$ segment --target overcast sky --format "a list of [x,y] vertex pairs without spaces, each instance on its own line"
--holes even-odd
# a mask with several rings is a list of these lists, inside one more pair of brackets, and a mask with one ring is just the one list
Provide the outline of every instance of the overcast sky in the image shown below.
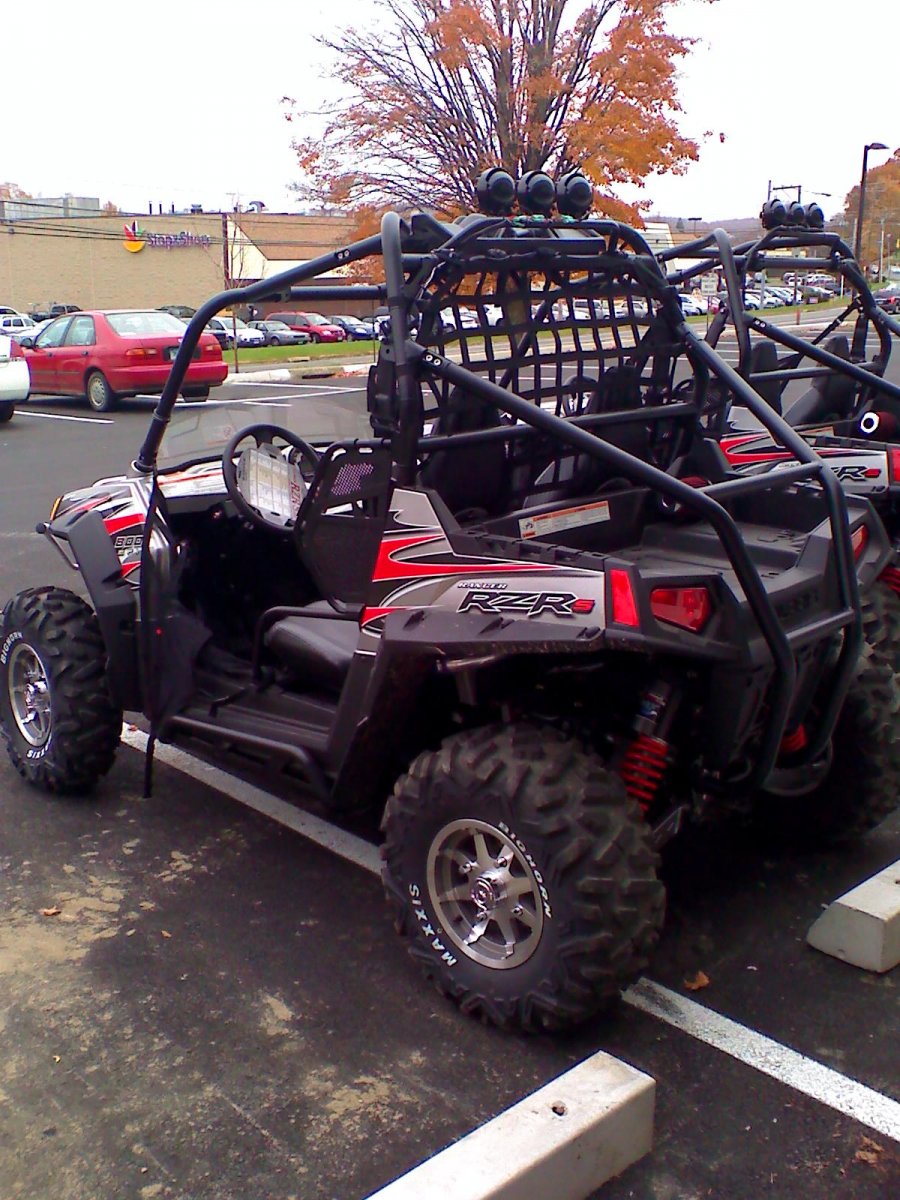
[[[129,210],[146,213],[148,203],[214,209],[261,199],[273,212],[297,209],[288,186],[295,175],[290,135],[279,101],[286,93],[312,109],[337,83],[322,78],[323,56],[313,36],[335,30],[334,21],[365,23],[377,12],[370,0],[286,0],[265,4],[222,0],[213,5],[157,0],[150,6],[113,6],[93,0],[45,0],[7,15],[0,53],[0,180],[12,181],[34,195],[96,195]],[[715,135],[702,145],[700,161],[685,176],[652,177],[643,193],[659,212],[710,219],[756,213],[769,184],[802,184],[805,199],[819,199],[828,212],[837,210],[859,176],[864,143],[900,144],[900,104],[895,100],[900,48],[900,0],[720,0],[714,5],[685,0],[676,18],[678,31],[702,39],[682,69],[683,131],[697,138],[709,128]],[[870,166],[888,156],[872,153]]]

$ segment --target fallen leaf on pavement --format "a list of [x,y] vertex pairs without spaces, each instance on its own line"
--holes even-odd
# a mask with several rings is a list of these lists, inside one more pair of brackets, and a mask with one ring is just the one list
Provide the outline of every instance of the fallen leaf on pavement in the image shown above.
[[60,915],[61,909],[57,906],[46,908],[42,908],[40,911],[42,916],[47,917],[52,917]]
[[685,988],[690,991],[696,991],[710,986],[710,979],[702,970],[698,970],[692,978],[686,978],[684,981]]
[[878,1165],[880,1157],[884,1152],[884,1147],[864,1135],[861,1139],[860,1147],[854,1155],[854,1162],[863,1162],[873,1166]]
[[161,936],[167,939],[172,937],[171,933],[169,931],[165,930],[161,930]]

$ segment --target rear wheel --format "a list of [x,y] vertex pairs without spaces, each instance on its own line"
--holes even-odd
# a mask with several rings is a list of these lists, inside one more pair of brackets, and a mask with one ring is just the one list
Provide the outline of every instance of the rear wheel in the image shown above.
[[813,774],[803,767],[796,770],[797,790],[786,789],[780,794],[762,792],[758,814],[767,828],[792,843],[839,844],[860,836],[877,825],[896,809],[900,795],[900,680],[895,673],[896,643],[890,642],[880,616],[880,597],[873,602],[871,593],[863,602],[865,641],[856,677],[849,690],[831,740],[831,762],[827,775],[816,787],[806,788],[802,781]]
[[79,597],[63,589],[46,587],[24,591],[6,604],[0,634],[0,715],[10,757],[17,771],[31,784],[53,793],[74,794],[87,793],[111,767],[121,734],[122,712],[111,698],[106,671],[106,653],[96,615]]
[[207,400],[210,394],[210,387],[198,387],[184,390],[183,395],[185,399],[197,401],[203,401]]
[[8,422],[13,416],[15,408],[15,404],[11,401],[0,402],[0,423]]
[[109,412],[116,406],[116,396],[102,372],[93,370],[87,378],[86,387],[86,393],[88,404],[94,412]]
[[595,756],[553,728],[524,724],[467,731],[446,739],[438,751],[421,754],[395,788],[384,815],[383,877],[398,931],[409,939],[409,951],[439,990],[482,1021],[534,1031],[562,1029],[585,1020],[613,1001],[642,971],[662,925],[665,891],[656,874],[657,860],[639,807],[627,797],[622,781]]

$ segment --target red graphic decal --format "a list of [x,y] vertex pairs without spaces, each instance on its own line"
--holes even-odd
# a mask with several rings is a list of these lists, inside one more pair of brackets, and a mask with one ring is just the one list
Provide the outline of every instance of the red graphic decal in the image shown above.
[[424,578],[452,575],[533,572],[552,570],[551,565],[532,563],[515,563],[493,560],[486,561],[456,557],[451,562],[435,563],[422,562],[416,559],[396,561],[394,554],[410,546],[426,546],[430,543],[438,543],[444,540],[443,533],[393,538],[385,538],[381,543],[373,574],[373,582],[397,579]]

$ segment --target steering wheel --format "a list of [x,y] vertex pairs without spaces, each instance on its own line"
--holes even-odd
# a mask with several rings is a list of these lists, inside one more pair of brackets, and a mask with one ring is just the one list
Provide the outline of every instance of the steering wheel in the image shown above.
[[[254,525],[272,531],[284,533],[292,529],[302,502],[320,459],[318,452],[305,441],[287,429],[273,425],[262,423],[248,426],[233,435],[223,453],[222,468],[226,490],[239,513]],[[248,440],[252,443],[239,450],[242,444]]]

